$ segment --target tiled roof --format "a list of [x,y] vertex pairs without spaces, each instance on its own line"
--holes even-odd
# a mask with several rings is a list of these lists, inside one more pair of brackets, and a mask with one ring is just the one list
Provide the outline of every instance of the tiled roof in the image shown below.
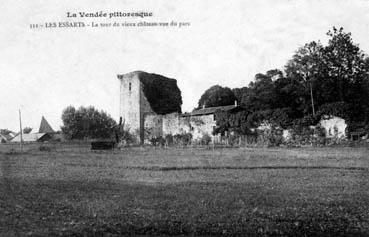
[[13,138],[12,137],[10,134],[0,134],[0,138],[1,136],[4,140],[9,141]]
[[[30,133],[28,134],[23,134],[22,136],[22,140],[25,142],[32,142],[37,141],[45,135],[47,133]],[[10,141],[14,142],[20,142],[20,134],[19,134]]]

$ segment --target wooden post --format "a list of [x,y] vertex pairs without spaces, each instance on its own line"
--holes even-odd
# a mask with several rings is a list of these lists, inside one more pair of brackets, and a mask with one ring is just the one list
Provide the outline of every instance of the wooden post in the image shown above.
[[314,100],[313,95],[312,84],[311,79],[309,85],[310,83],[310,90],[311,102],[312,108],[313,116],[315,116],[315,111]]
[[19,108],[19,115],[20,129],[20,147],[21,153],[23,148],[23,146],[22,148],[23,136],[22,126],[21,117],[21,112]]

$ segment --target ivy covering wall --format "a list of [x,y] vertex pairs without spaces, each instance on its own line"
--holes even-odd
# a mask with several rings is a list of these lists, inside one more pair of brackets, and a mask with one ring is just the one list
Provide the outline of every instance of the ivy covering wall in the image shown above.
[[163,76],[157,74],[153,74],[144,72],[140,72],[138,76],[143,86],[143,91],[147,99],[150,104],[153,111],[158,114],[167,114],[175,112],[181,113],[181,109],[182,101],[181,92],[177,85],[177,81],[174,79],[167,78]]

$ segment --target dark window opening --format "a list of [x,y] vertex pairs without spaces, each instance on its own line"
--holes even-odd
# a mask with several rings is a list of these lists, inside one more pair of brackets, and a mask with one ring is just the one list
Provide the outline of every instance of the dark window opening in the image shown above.
[[131,91],[131,81],[129,84],[129,91]]

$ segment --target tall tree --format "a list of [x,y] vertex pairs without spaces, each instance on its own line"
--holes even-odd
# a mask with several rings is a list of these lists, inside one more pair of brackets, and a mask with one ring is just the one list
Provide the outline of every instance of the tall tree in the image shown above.
[[364,53],[359,47],[359,45],[354,43],[350,33],[345,32],[342,27],[338,29],[334,27],[327,34],[330,38],[326,47],[324,56],[327,67],[328,77],[331,82],[330,88],[334,88],[334,96],[337,101],[347,103],[351,106],[351,111],[354,112],[351,119],[354,121],[359,121],[369,123],[369,103],[368,99],[369,93],[369,62]]
[[255,74],[255,80],[249,84],[249,94],[243,102],[245,106],[249,109],[254,111],[259,110],[271,109],[275,107],[276,103],[276,95],[275,86],[272,78],[274,74],[267,73],[265,74],[261,73]]
[[290,108],[294,112],[294,116],[299,117],[304,116],[305,104],[304,106],[305,98],[305,87],[301,85],[300,81],[290,77],[281,77],[274,82],[276,91],[276,106],[279,108]]
[[250,94],[250,89],[247,87],[243,87],[241,88],[233,88],[232,90],[235,96],[238,103],[241,104],[245,104],[245,101],[247,101],[247,98]]
[[365,67],[365,55],[360,49],[358,45],[354,44],[350,33],[344,32],[342,27],[339,29],[333,27],[333,30],[328,31],[327,35],[331,37],[329,40],[327,47],[325,47],[325,60],[328,67],[328,76],[334,79],[336,83],[336,88],[339,100],[343,102],[349,98],[347,98],[348,86],[356,80],[360,80],[363,75],[367,73],[367,69]]
[[230,105],[234,104],[236,98],[233,92],[230,88],[226,87],[222,87],[218,85],[215,85],[206,90],[198,102],[198,109],[202,108],[203,106],[208,107],[212,107]]
[[323,71],[325,66],[323,58],[323,46],[318,42],[313,41],[306,44],[298,49],[293,56],[291,60],[290,59],[285,67],[286,75],[291,78],[300,81],[302,85],[306,87],[306,92],[308,92],[310,98],[310,102],[313,115],[315,115],[314,90],[314,84],[317,79],[322,76]]

